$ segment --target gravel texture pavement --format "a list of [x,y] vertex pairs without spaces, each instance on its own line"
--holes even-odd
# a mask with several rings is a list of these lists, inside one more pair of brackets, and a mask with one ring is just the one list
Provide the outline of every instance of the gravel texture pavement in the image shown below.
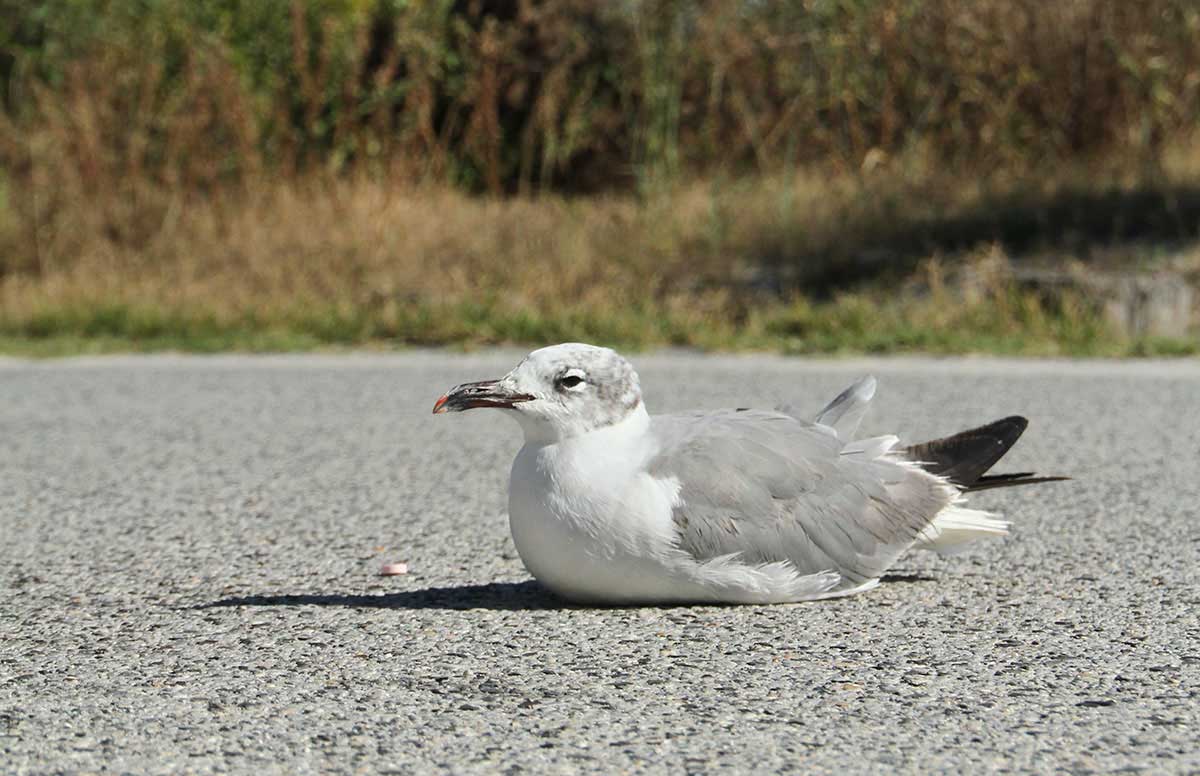
[[[851,599],[788,606],[594,609],[562,605],[529,580],[508,538],[504,488],[520,431],[497,412],[432,417],[432,401],[455,383],[501,375],[520,355],[505,353],[257,357],[126,357],[45,362],[0,361],[0,772],[510,773],[635,772],[1200,772],[1200,365],[1196,361],[1089,363],[919,359],[829,361],[668,353],[636,357],[650,411],[790,402],[815,411],[856,375],[875,373],[881,388],[863,430],[916,441],[1019,412],[1032,426],[1001,468],[1073,474],[1073,482],[978,494],[971,503],[1003,512],[1016,523],[1012,537],[956,558],[910,555],[879,589]],[[408,574],[380,577],[381,565],[402,562]]]

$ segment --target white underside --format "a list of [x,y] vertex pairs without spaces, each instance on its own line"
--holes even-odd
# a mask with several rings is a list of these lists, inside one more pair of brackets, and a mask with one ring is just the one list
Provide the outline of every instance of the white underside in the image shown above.
[[[838,588],[843,578],[831,571],[801,576],[788,562],[757,565],[742,564],[734,554],[699,562],[665,541],[649,552],[632,552],[601,535],[584,531],[542,510],[512,510],[510,524],[515,545],[527,569],[543,584],[562,597],[583,602],[626,603],[705,602],[751,603],[778,603],[808,601],[849,596],[875,588],[878,578],[850,588]],[[943,510],[913,544],[913,548],[948,554],[962,552],[976,541],[1007,535],[1007,524],[984,512],[953,505]]]
[[[567,443],[525,445],[513,465],[509,491],[510,524],[514,543],[526,567],[540,582],[562,597],[585,602],[627,603],[704,602],[757,603],[797,602],[850,595],[875,587],[877,578],[849,588],[834,570],[802,575],[788,562],[752,565],[741,562],[736,554],[699,561],[679,548],[671,510],[679,496],[679,483],[652,477],[643,471],[644,455],[629,440],[637,440],[648,419],[643,409],[617,425]],[[978,539],[1005,535],[1008,524],[987,513],[963,507],[960,499],[941,510],[912,546],[942,552],[957,552]]]

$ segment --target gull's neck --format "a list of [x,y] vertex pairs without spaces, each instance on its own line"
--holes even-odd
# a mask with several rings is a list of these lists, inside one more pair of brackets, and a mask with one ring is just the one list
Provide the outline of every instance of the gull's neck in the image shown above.
[[639,401],[636,407],[620,421],[591,431],[573,438],[595,445],[611,445],[615,447],[623,447],[636,440],[641,440],[645,435],[649,427],[650,418],[643,403]]
[[556,444],[565,447],[585,446],[601,449],[623,449],[645,437],[650,424],[650,419],[643,402],[639,401],[636,407],[618,422],[579,434],[563,438],[544,434],[545,429],[524,425],[526,447],[543,447]]

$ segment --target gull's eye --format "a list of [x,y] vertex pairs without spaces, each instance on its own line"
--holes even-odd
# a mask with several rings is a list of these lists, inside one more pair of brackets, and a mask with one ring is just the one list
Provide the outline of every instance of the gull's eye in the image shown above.
[[582,375],[575,373],[569,373],[559,378],[558,383],[560,387],[569,389],[574,388],[580,385],[585,381]]

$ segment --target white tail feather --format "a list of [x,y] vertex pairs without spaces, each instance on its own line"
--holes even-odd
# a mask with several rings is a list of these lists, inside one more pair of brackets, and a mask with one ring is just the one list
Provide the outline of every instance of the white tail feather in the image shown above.
[[1009,532],[1009,522],[998,518],[993,513],[967,508],[957,503],[944,508],[918,535],[912,548],[935,551],[940,554],[953,554],[963,551],[977,540],[1006,536]]

